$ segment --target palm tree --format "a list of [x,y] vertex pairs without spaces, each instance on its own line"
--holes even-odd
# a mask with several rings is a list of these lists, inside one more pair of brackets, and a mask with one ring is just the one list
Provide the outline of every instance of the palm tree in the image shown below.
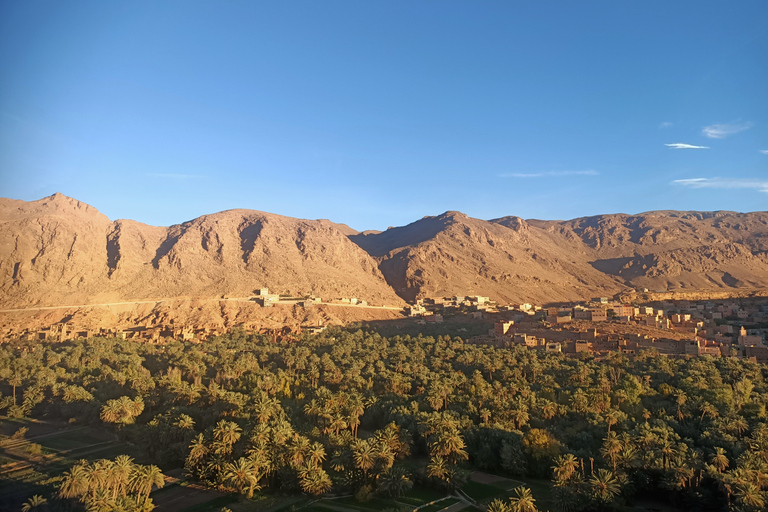
[[553,489],[553,498],[556,512],[573,512],[577,510],[581,510],[583,505],[583,496],[580,487],[578,485],[555,486]]
[[195,422],[191,417],[185,414],[181,414],[174,425],[183,430],[193,430]]
[[495,499],[490,502],[486,509],[486,512],[511,512],[510,505],[500,499]]
[[74,498],[82,496],[88,492],[89,488],[89,472],[85,466],[81,464],[76,464],[69,471],[64,473],[61,485],[59,489],[59,496],[63,498]]
[[557,415],[558,409],[557,404],[547,400],[541,409],[542,411],[542,417],[547,420],[551,420],[553,418]]
[[133,491],[137,492],[137,498],[136,503],[139,504],[143,494],[145,502],[148,499],[153,487],[163,488],[165,482],[162,471],[155,465],[144,466],[140,465],[135,470],[131,476],[130,486]]
[[33,495],[29,500],[22,505],[21,512],[30,512],[33,510],[38,508],[47,503],[47,499],[42,497],[41,495]]
[[109,423],[118,423],[121,418],[121,409],[119,403],[115,400],[110,400],[101,408],[100,419],[103,421]]
[[662,467],[665,468],[669,467],[670,460],[676,453],[674,446],[670,440],[665,438],[660,441],[659,447],[659,451],[662,457]]
[[236,423],[224,420],[220,420],[216,425],[213,431],[214,439],[220,442],[225,446],[230,448],[240,439],[242,430]]
[[92,496],[88,497],[86,501],[86,512],[110,512],[113,510],[115,503],[109,495],[107,489],[99,488],[95,490]]
[[139,397],[132,399],[127,396],[121,396],[120,398],[112,400],[108,400],[101,410],[100,417],[104,422],[125,425],[133,423],[138,416],[143,412],[144,408],[143,400]]
[[303,463],[306,455],[310,447],[310,442],[308,438],[297,434],[294,438],[292,443],[288,447],[288,453],[290,458],[290,462],[293,467],[298,467]]
[[736,432],[739,436],[743,434],[749,427],[749,425],[746,421],[742,416],[737,416],[728,422],[727,429],[730,431]]
[[687,396],[684,391],[678,390],[675,394],[676,400],[677,410],[676,414],[679,421],[683,420],[685,416],[682,410],[682,406],[687,402]]
[[729,465],[729,461],[725,453],[725,450],[721,447],[715,447],[715,452],[712,456],[711,461],[714,467],[717,469],[718,473],[721,473],[727,469]]
[[437,456],[432,456],[430,462],[427,467],[427,476],[433,478],[444,480],[448,476],[449,470],[445,460],[441,457]]
[[537,512],[537,508],[535,505],[535,500],[530,489],[523,486],[515,488],[515,496],[510,499],[510,512]]
[[300,485],[304,492],[314,495],[321,495],[329,491],[332,487],[332,483],[330,478],[326,472],[323,469],[319,468],[307,472],[301,480]]
[[275,407],[275,403],[265,392],[254,402],[254,409],[256,412],[256,417],[259,423],[266,423],[273,415],[276,409]]
[[375,463],[376,455],[374,448],[366,440],[359,440],[352,449],[355,466],[363,472],[367,480],[367,472],[372,468]]
[[202,465],[203,461],[210,451],[207,445],[207,441],[202,433],[199,433],[192,441],[189,446],[189,452],[185,462],[185,468],[189,471],[198,471]]
[[251,460],[241,457],[236,462],[227,464],[224,468],[224,473],[223,477],[224,481],[229,482],[237,488],[240,494],[244,494],[244,490],[247,485],[248,491],[247,496],[249,499],[253,497],[253,491],[258,489],[259,476],[255,466]]
[[605,422],[608,426],[608,433],[611,434],[611,427],[617,424],[621,418],[621,414],[616,409],[612,409],[605,413]]
[[607,504],[613,501],[621,493],[621,487],[619,482],[611,471],[601,468],[591,477],[588,483],[593,497],[600,503]]
[[610,461],[614,471],[616,471],[617,461],[618,456],[624,446],[614,431],[606,437],[601,448],[601,455],[606,459]]
[[308,456],[311,463],[316,467],[317,467],[325,460],[326,456],[326,452],[324,446],[318,442],[314,442],[311,446],[308,451]]
[[353,432],[353,436],[357,438],[357,430],[360,424],[360,418],[365,412],[365,407],[362,398],[359,394],[355,394],[350,398],[349,409],[349,413],[348,422]]
[[99,459],[92,464],[89,468],[89,485],[91,493],[93,497],[98,489],[111,490],[112,486],[113,473],[112,469],[114,465],[114,462],[106,459]]
[[124,497],[126,496],[128,486],[130,481],[130,477],[133,471],[135,466],[132,458],[127,455],[120,455],[115,458],[114,465],[114,482],[113,482],[115,498],[118,492]]
[[395,498],[399,497],[413,487],[413,483],[408,476],[408,474],[404,468],[400,467],[393,467],[383,475],[379,482],[379,490],[383,493]]
[[560,456],[555,460],[556,464],[553,468],[554,473],[557,483],[556,485],[561,485],[570,480],[577,470],[579,466],[577,458],[572,454],[570,453]]
[[312,398],[309,402],[305,404],[303,409],[305,414],[308,416],[313,416],[315,419],[315,423],[317,423],[317,418],[322,411],[322,407],[316,398]]
[[760,488],[751,482],[744,482],[736,485],[735,488],[734,496],[737,502],[747,507],[747,510],[765,510],[766,501],[764,495],[760,490]]
[[617,457],[617,466],[623,469],[629,469],[639,467],[639,455],[637,450],[633,444],[625,444],[622,448]]
[[446,458],[458,460],[468,458],[468,453],[464,450],[465,443],[458,430],[454,428],[437,431],[433,437],[434,439],[430,444],[430,450],[431,454]]
[[518,430],[528,423],[530,418],[528,413],[525,408],[519,408],[511,411],[512,418],[515,423],[516,427]]
[[343,415],[339,414],[334,414],[331,418],[329,423],[328,430],[334,432],[337,436],[341,430],[345,429],[348,425]]

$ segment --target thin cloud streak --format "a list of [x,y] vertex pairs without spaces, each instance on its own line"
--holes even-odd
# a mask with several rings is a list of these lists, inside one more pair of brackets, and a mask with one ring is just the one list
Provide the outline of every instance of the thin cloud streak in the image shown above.
[[768,193],[768,181],[761,180],[730,178],[690,178],[686,179],[673,180],[671,184],[676,184],[698,189],[702,188],[725,189],[753,189],[764,193]]
[[759,150],[760,153],[768,155],[768,150]]
[[683,143],[673,143],[669,144],[664,145],[673,149],[709,149],[709,147],[703,146],[699,146]]
[[663,122],[659,124],[659,129],[664,129],[673,126],[673,123],[671,122]]
[[550,177],[575,176],[592,176],[599,175],[598,171],[590,170],[586,170],[584,171],[550,171],[535,173],[505,173],[498,176],[504,178],[527,178]]
[[707,126],[702,130],[702,134],[709,138],[718,139],[722,139],[740,132],[747,130],[752,127],[753,123],[749,122],[738,122],[734,123],[724,123],[714,124]]

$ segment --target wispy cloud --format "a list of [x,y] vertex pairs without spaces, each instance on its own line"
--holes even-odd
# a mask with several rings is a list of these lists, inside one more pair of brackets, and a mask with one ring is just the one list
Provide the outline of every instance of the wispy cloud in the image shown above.
[[752,127],[754,123],[748,122],[734,122],[732,123],[723,123],[710,125],[703,128],[702,133],[707,137],[715,139],[722,139],[734,134],[744,131]]
[[673,124],[672,122],[663,122],[659,124],[659,129],[665,129],[670,127],[674,125]]
[[592,176],[600,174],[594,170],[585,170],[583,171],[548,171],[532,173],[505,173],[500,175],[500,177],[507,178],[527,178],[550,177],[575,176]]
[[162,178],[175,180],[179,181],[192,179],[204,177],[201,175],[192,174],[170,173],[147,173],[147,176],[158,178]]
[[764,180],[729,178],[690,178],[671,181],[672,183],[698,189],[703,188],[728,189],[753,189],[764,193],[768,193],[768,181]]
[[760,153],[768,155],[768,150],[759,150]]
[[700,146],[683,143],[672,143],[670,144],[665,144],[665,146],[675,149],[709,149],[709,147],[705,146]]

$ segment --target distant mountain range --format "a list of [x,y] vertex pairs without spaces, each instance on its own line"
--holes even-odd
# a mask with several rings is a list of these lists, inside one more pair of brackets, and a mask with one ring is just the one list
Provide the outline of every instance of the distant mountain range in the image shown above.
[[325,220],[303,220],[250,210],[229,210],[168,227],[155,227],[128,220],[112,221],[90,206],[58,193],[35,202],[0,199],[0,306],[11,308],[41,305],[87,304],[174,297],[248,296],[261,286],[284,294],[313,294],[324,298],[359,297],[374,303],[394,305],[423,296],[484,295],[501,302],[577,300],[643,288],[654,290],[731,290],[768,287],[768,213],[658,211],[634,215],[603,215],[564,221],[525,220],[513,216],[485,221],[452,211],[381,232],[362,232]]

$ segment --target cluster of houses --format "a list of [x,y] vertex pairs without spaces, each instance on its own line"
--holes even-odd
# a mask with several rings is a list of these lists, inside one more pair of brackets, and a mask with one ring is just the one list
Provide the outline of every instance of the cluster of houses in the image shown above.
[[[472,338],[469,342],[508,346],[519,346],[576,356],[585,352],[599,356],[618,350],[631,356],[649,348],[670,356],[693,356],[704,355],[745,358],[768,363],[768,346],[765,341],[768,330],[768,298],[733,299],[718,301],[664,301],[641,305],[620,303],[606,298],[597,298],[586,302],[546,308],[527,303],[500,306],[484,296],[454,296],[442,298],[423,298],[405,307],[404,314],[420,324],[442,323],[447,316],[464,315],[477,319],[498,320],[487,335]],[[3,337],[9,339],[61,341],[75,338],[110,337],[157,342],[167,338],[202,341],[231,332],[225,325],[180,326],[172,324],[158,324],[156,319],[145,324],[123,329],[112,328],[80,329],[70,324],[58,324],[39,330],[7,331]],[[317,304],[368,305],[365,301],[352,298],[323,302],[318,297],[288,298],[269,293],[268,288],[260,288],[251,299],[265,308],[280,304],[294,304],[304,308]],[[637,326],[636,333],[618,334],[605,322],[627,324],[621,331],[632,332],[632,326]],[[306,332],[319,333],[326,327],[319,325],[303,328]],[[670,332],[668,336],[651,336],[642,332],[658,334],[659,330]]]
[[[719,302],[692,302],[688,301],[662,302],[644,306],[611,303],[608,299],[597,299],[585,304],[543,309],[532,307],[528,304],[519,306],[510,320],[496,322],[489,334],[471,339],[472,343],[485,343],[501,346],[521,345],[529,348],[563,353],[576,356],[584,352],[600,356],[616,350],[631,355],[653,348],[661,354],[672,356],[698,356],[703,355],[744,358],[764,363],[768,362],[767,327],[755,327],[748,329],[744,325],[768,326],[768,299],[758,299],[737,299]],[[580,327],[586,322],[604,322],[608,321],[655,328],[677,334],[673,337],[657,337],[636,333],[631,334],[599,333],[597,327],[576,329],[568,329],[566,325],[576,321]],[[539,319],[532,322],[532,316]]]
[[11,329],[5,333],[5,339],[19,339],[23,341],[39,340],[44,341],[64,341],[72,339],[84,339],[94,337],[103,337],[129,339],[140,341],[156,342],[164,338],[170,338],[182,340],[203,340],[226,333],[229,330],[222,327],[198,326],[179,326],[149,323],[124,329],[120,329],[113,327],[87,328],[79,328],[69,323],[59,323],[40,329],[23,329],[18,331]]
[[[91,328],[83,328],[70,323],[61,323],[38,329],[9,329],[0,338],[5,340],[18,339],[25,341],[39,340],[44,341],[63,341],[71,339],[84,339],[92,337],[113,337],[140,341],[157,342],[165,338],[169,338],[187,341],[203,341],[232,332],[233,329],[222,325],[194,325],[178,326],[171,319],[168,324],[158,323],[153,319],[141,325],[137,325],[126,328],[107,327]],[[268,288],[258,288],[250,299],[261,307],[273,307],[277,305],[285,305],[309,308],[320,303],[356,306],[368,306],[368,301],[355,298],[340,298],[323,302],[321,298],[312,296],[298,298],[281,296],[270,292]],[[327,327],[311,325],[302,327],[303,331],[313,334],[321,332]]]
[[[255,296],[251,299],[263,307],[272,307],[279,304],[290,305],[296,304],[296,305],[307,308],[317,304],[324,303],[320,297],[310,296],[299,298],[282,297],[277,294],[271,294],[268,288],[261,288],[256,290]],[[336,304],[353,305],[368,306],[367,301],[352,297],[353,298],[340,298],[331,300],[325,303]]]

